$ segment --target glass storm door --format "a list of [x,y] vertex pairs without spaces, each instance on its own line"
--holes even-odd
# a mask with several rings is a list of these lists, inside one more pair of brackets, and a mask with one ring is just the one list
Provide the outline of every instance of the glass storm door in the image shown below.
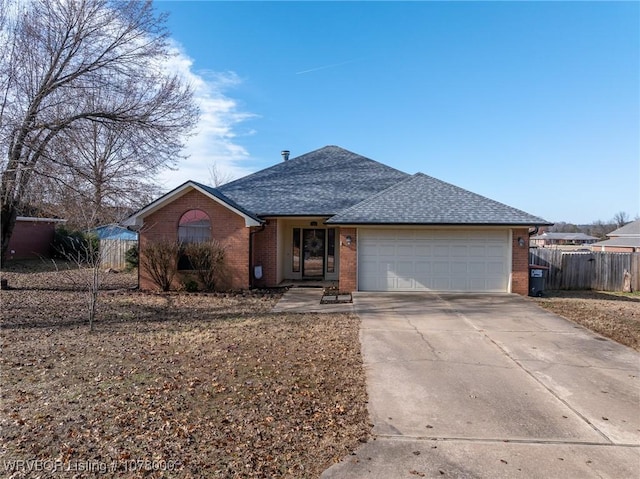
[[323,278],[324,274],[325,242],[325,229],[303,229],[302,247],[303,247],[303,269],[302,273],[304,278]]

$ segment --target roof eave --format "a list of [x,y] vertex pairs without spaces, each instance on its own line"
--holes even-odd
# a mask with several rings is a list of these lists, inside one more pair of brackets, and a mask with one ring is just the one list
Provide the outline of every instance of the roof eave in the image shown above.
[[547,226],[553,225],[553,223],[529,222],[511,222],[507,223],[495,222],[397,222],[363,221],[343,221],[339,220],[333,221],[330,219],[325,222],[327,223],[342,226],[493,226],[516,227],[524,227]]
[[261,213],[256,215],[259,219],[274,218],[301,218],[305,217],[314,218],[319,218],[323,217],[325,218],[329,218],[335,215],[335,213]]

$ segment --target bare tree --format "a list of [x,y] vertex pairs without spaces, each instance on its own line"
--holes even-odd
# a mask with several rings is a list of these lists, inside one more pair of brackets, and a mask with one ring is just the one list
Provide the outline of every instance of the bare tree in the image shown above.
[[0,44],[0,147],[2,173],[0,191],[2,255],[8,245],[19,206],[31,194],[34,177],[43,176],[54,182],[87,173],[88,162],[75,156],[90,147],[92,137],[104,149],[91,156],[94,165],[104,158],[111,138],[125,155],[105,156],[121,164],[143,158],[141,171],[154,172],[154,167],[147,164],[154,152],[155,166],[170,165],[179,157],[185,134],[194,126],[198,114],[191,91],[178,76],[168,72],[165,65],[170,56],[163,16],[155,15],[150,1],[68,0],[32,0],[23,4],[0,0]]
[[58,206],[58,213],[72,222],[74,212],[82,212],[86,215],[80,219],[83,226],[92,227],[100,224],[116,222],[127,216],[134,210],[151,201],[152,197],[158,195],[158,189],[151,176],[166,164],[166,159],[151,148],[141,148],[138,139],[138,133],[120,125],[111,126],[93,122],[85,124],[81,123],[79,128],[72,128],[60,134],[52,146],[59,167],[53,169],[58,173],[48,183],[53,183],[48,190],[54,197],[52,201]]
[[620,228],[625,225],[630,221],[629,219],[629,215],[624,211],[620,211],[614,215],[613,222],[617,226],[615,227]]
[[580,230],[575,224],[563,222],[557,222],[551,227],[549,231],[551,232],[572,233],[579,232]]
[[601,239],[605,239],[607,233],[613,230],[609,225],[601,220],[597,220],[592,222],[592,224],[588,226],[586,233],[590,235]]
[[222,171],[219,166],[215,161],[209,169],[209,177],[212,185],[215,187],[221,186],[234,180],[233,174],[227,171]]
[[87,314],[90,331],[93,331],[96,317],[99,295],[105,273],[102,269],[102,255],[100,249],[100,240],[93,234],[76,235],[65,237],[65,241],[56,245],[56,255],[65,259],[61,270],[57,262],[52,259],[57,271],[63,272],[66,279],[71,281],[75,286],[87,292]]

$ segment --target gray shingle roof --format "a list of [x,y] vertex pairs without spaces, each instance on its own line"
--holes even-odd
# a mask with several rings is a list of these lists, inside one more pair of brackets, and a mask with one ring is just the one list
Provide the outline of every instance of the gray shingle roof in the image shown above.
[[606,236],[610,237],[618,237],[622,236],[633,237],[640,237],[640,220],[636,220],[629,223],[613,231]]
[[533,236],[529,239],[540,240],[556,240],[579,241],[585,241],[598,240],[599,238],[581,233],[575,233],[553,232],[546,232],[539,235]]
[[627,237],[616,237],[599,242],[591,244],[591,246],[627,247],[640,247],[640,236],[635,237],[629,236]]
[[220,186],[217,190],[243,208],[260,216],[292,216],[311,215],[316,216],[331,215],[352,206],[408,177],[408,174],[336,146],[328,146],[278,164],[227,184]]
[[256,221],[261,222],[257,215],[250,210],[239,204],[231,198],[226,195],[220,191],[220,188],[216,188],[199,183],[194,181],[186,182],[191,183],[198,186],[217,198],[248,216],[256,220]]
[[420,172],[340,213],[326,221],[331,224],[444,224],[448,225],[465,224],[517,225],[542,225],[550,223],[540,218],[461,188],[425,175]]

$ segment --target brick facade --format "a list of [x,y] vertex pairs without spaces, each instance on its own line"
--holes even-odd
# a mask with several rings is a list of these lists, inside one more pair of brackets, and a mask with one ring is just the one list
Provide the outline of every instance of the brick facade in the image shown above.
[[[245,221],[242,217],[196,190],[191,190],[145,218],[143,227],[140,231],[140,256],[144,255],[145,248],[150,242],[162,240],[178,241],[178,224],[182,215],[190,209],[199,209],[208,214],[211,222],[211,237],[219,241],[225,249],[225,270],[223,276],[220,280],[220,289],[245,289],[249,287],[249,254],[248,250],[249,230],[245,225]],[[148,290],[158,289],[143,268],[140,268],[139,284],[141,289]],[[190,273],[182,273],[174,281],[174,288],[180,288],[182,276]]]
[[[357,228],[340,228],[339,238],[340,238],[339,246],[340,250],[339,283],[339,290],[351,292],[357,290]],[[351,244],[347,246],[347,236],[351,236]]]
[[263,275],[261,279],[253,279],[253,285],[259,287],[274,287],[278,285],[277,270],[278,270],[277,263],[278,244],[277,240],[278,224],[278,219],[268,219],[263,228],[259,227],[253,228],[254,232],[253,237],[253,264],[262,266]]
[[[196,190],[191,190],[148,216],[144,220],[144,226],[140,232],[140,255],[144,255],[145,247],[151,242],[166,239],[176,242],[179,218],[188,210],[199,209],[207,213],[211,221],[211,235],[225,247],[226,270],[220,282],[220,289],[245,289],[251,286],[262,287],[274,287],[278,285],[278,219],[270,218],[263,226],[248,228],[243,217]],[[339,231],[339,288],[343,291],[356,291],[358,286],[357,281],[357,250],[358,244],[357,227],[341,227]],[[511,292],[527,296],[529,288],[529,237],[527,228],[512,229]],[[140,289],[158,289],[141,267],[140,276]],[[262,266],[262,279],[250,278],[253,274],[255,265]],[[183,272],[174,282],[173,288],[180,288],[183,275],[191,273]],[[252,244],[253,265],[249,266],[249,242],[251,238]],[[518,244],[519,237],[526,241],[524,247]],[[351,244],[347,245],[347,236],[351,236]]]
[[[512,230],[512,275],[511,292],[522,295],[528,295],[529,289],[529,237],[527,228],[517,229]],[[523,238],[525,242],[524,246],[518,245],[518,238]]]

